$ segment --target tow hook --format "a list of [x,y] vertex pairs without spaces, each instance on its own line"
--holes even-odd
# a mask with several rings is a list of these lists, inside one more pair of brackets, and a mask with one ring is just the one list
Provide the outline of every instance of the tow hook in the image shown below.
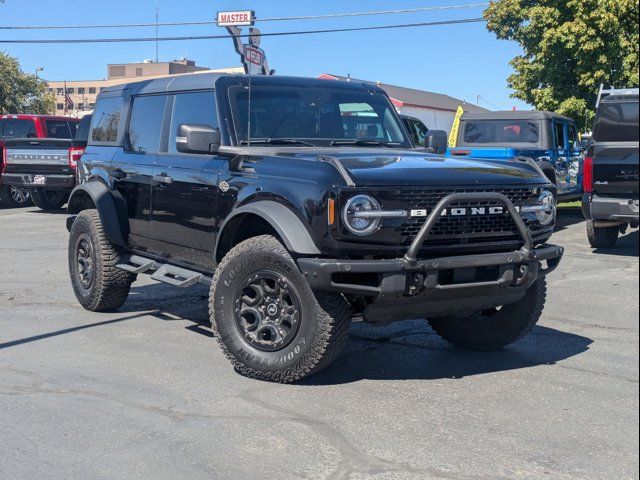
[[518,275],[514,283],[517,285],[522,285],[525,281],[527,278],[529,274],[529,269],[528,265],[520,265],[518,271]]
[[421,273],[416,273],[411,276],[410,282],[408,288],[408,295],[413,296],[419,294],[423,286],[425,279],[424,275]]

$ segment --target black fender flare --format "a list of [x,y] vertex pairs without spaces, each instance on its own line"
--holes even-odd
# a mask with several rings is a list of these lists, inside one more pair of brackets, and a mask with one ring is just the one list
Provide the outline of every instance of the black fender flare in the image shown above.
[[220,247],[220,240],[224,237],[225,229],[234,218],[244,214],[251,214],[259,216],[269,224],[273,228],[290,252],[308,255],[317,255],[321,253],[318,249],[308,229],[292,210],[284,205],[270,200],[261,200],[243,206],[236,209],[225,219],[218,233],[214,254],[216,258]]
[[[128,227],[128,220],[125,203],[121,196],[116,192],[112,192],[105,184],[100,181],[90,181],[79,185],[74,188],[70,195],[68,203],[68,214],[76,214],[83,210],[85,195],[90,198],[98,212],[103,228],[108,239],[114,244],[121,247],[127,247]],[[70,228],[72,222],[67,221],[68,228]]]

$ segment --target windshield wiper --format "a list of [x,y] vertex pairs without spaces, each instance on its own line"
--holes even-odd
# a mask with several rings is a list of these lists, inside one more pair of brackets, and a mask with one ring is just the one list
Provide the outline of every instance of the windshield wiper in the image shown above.
[[250,139],[244,139],[240,141],[240,145],[252,145],[256,144],[275,145],[298,145],[312,147],[317,147],[313,144],[302,140],[290,138],[252,138]]
[[331,146],[351,145],[360,146],[383,146],[389,148],[396,148],[401,146],[402,144],[398,142],[388,142],[380,140],[372,139],[336,139],[331,142]]

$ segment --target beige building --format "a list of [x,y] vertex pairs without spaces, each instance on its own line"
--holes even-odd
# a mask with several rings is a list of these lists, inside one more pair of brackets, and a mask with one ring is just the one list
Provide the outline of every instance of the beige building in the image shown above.
[[[154,62],[148,60],[140,63],[112,64],[107,65],[108,78],[101,80],[82,80],[48,81],[49,91],[55,96],[56,104],[55,114],[80,117],[93,111],[98,93],[105,87],[117,84],[146,79],[188,73],[217,72],[221,73],[238,74],[244,73],[244,69],[240,67],[235,67],[219,69],[210,69],[198,66],[193,61],[182,58],[171,62]],[[73,107],[65,111],[65,87],[68,95],[73,103]]]

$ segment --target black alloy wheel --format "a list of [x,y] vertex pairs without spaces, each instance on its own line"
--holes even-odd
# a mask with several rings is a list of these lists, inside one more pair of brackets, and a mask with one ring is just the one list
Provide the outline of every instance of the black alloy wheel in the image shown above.
[[242,281],[235,297],[234,307],[237,327],[245,340],[252,346],[263,351],[277,351],[287,347],[296,336],[300,324],[301,310],[299,296],[295,289],[284,276],[276,272],[265,270],[259,270]]
[[87,234],[81,234],[76,243],[76,271],[77,277],[82,287],[87,290],[90,288],[94,281],[95,265],[95,255],[91,240]]

